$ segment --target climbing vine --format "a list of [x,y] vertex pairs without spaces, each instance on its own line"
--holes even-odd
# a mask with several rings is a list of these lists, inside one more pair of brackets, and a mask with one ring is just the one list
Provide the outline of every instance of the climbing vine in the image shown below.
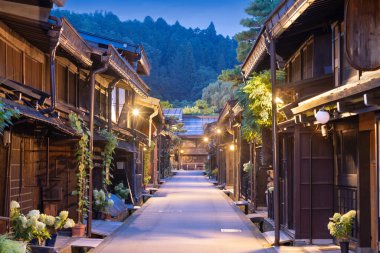
[[[245,109],[243,112],[243,117],[242,128],[243,136],[246,140],[260,142],[261,140],[262,129],[265,128],[269,129],[272,124],[272,101],[271,78],[270,71],[266,70],[259,73],[254,73],[251,79],[247,81],[247,83],[239,87],[236,94],[239,104]],[[283,80],[285,75],[283,71],[277,71],[277,80]]]
[[117,137],[114,133],[106,130],[107,129],[103,129],[99,131],[99,133],[102,137],[106,139],[107,142],[104,148],[103,157],[103,163],[102,165],[103,169],[102,173],[103,177],[103,188],[105,192],[108,192],[108,187],[113,184],[112,183],[113,174],[112,173],[112,164],[114,157],[115,150],[118,144]]
[[19,111],[16,109],[14,109],[6,108],[4,103],[0,98],[0,134],[2,134],[5,128],[10,127],[12,124],[12,118],[18,118],[19,116]]
[[144,152],[144,184],[145,186],[150,183],[151,177],[150,172],[151,158],[151,154],[155,147],[155,145],[152,141],[150,148],[149,146]]
[[84,121],[77,114],[71,113],[69,116],[70,125],[81,137],[77,145],[76,158],[78,165],[77,179],[77,183],[76,190],[72,192],[72,195],[78,196],[78,206],[77,210],[78,214],[78,223],[82,223],[84,219],[88,210],[89,206],[88,198],[86,193],[88,189],[88,178],[87,169],[92,170],[93,167],[92,156],[89,145],[90,137],[90,133]]

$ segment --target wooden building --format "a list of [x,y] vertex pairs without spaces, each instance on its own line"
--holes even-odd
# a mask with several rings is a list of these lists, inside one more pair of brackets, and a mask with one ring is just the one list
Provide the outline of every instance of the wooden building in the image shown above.
[[[102,38],[95,40],[95,36],[83,38],[66,19],[59,19],[50,15],[52,0],[44,1],[0,1],[0,96],[6,108],[17,108],[21,116],[13,121],[13,126],[4,133],[0,150],[0,155],[4,160],[0,167],[0,216],[7,216],[11,199],[20,202],[22,211],[26,212],[32,209],[38,209],[46,213],[56,214],[63,209],[69,210],[73,217],[76,213],[77,198],[71,194],[76,185],[76,171],[75,148],[79,138],[74,130],[68,125],[68,114],[74,112],[81,116],[91,129],[91,114],[93,113],[95,167],[93,171],[93,182],[95,187],[101,188],[101,152],[106,141],[96,134],[99,129],[107,128],[117,134],[119,141],[115,156],[115,183],[124,182],[131,185],[135,199],[139,200],[142,191],[143,165],[143,147],[156,142],[163,120],[162,112],[157,99],[149,97],[149,88],[139,76],[150,74],[150,66],[142,46],[137,46],[133,49],[119,48],[119,42],[109,41],[105,46],[99,42]],[[156,180],[157,160],[154,154],[151,161],[153,181]],[[131,113],[133,108],[139,108],[141,112],[138,117],[132,118]],[[65,1],[56,1],[61,4]]]
[[[250,74],[265,69],[271,69],[273,80],[278,69],[284,70],[286,77],[285,82],[274,82],[274,96],[283,97],[285,105],[277,104],[278,112],[286,117],[275,126],[274,150],[276,155],[274,159],[275,186],[278,196],[275,200],[275,217],[276,229],[281,229],[296,240],[303,240],[311,243],[328,242],[332,239],[327,229],[328,218],[335,212],[346,212],[354,209],[358,212],[355,229],[352,238],[353,246],[360,252],[378,252],[379,208],[378,151],[378,114],[379,106],[377,95],[380,84],[379,63],[380,33],[377,24],[380,19],[379,1],[308,0],[284,0],[268,18],[242,68],[245,78],[249,78]],[[319,111],[327,118],[326,122],[321,121]]]

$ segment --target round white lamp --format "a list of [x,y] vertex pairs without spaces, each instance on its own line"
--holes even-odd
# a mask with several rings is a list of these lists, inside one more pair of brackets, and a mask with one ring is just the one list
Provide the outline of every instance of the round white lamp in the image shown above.
[[330,119],[330,114],[326,111],[324,109],[320,109],[315,115],[315,117],[318,123],[322,124],[326,124]]

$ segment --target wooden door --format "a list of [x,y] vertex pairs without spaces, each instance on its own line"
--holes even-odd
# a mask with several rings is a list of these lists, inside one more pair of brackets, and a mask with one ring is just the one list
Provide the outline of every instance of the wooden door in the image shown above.
[[285,135],[281,138],[280,151],[280,155],[281,159],[280,164],[280,184],[281,194],[280,198],[281,204],[281,215],[280,219],[283,226],[289,229],[294,229],[293,219],[294,215],[293,208],[294,193],[293,189],[294,183],[293,179],[294,177],[293,172],[294,144],[294,140],[293,135]]
[[333,150],[332,139],[324,137],[313,128],[300,128],[296,127],[294,135],[294,213],[294,222],[296,238],[321,239],[327,239],[331,238],[326,228],[330,217],[334,210],[333,200],[334,192],[334,173]]

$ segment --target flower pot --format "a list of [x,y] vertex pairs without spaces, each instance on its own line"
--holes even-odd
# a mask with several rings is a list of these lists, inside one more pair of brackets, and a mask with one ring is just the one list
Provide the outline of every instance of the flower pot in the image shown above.
[[40,246],[35,245],[31,245],[30,248],[32,253],[55,253],[57,252],[54,247]]
[[55,234],[51,234],[51,238],[50,239],[46,239],[45,244],[45,246],[54,247],[56,242],[57,237],[57,233],[53,233]]
[[341,253],[348,253],[349,251],[349,242],[347,241],[344,241],[340,242],[340,245]]
[[83,237],[85,234],[85,225],[83,224],[77,224],[73,227],[72,228],[72,237]]

